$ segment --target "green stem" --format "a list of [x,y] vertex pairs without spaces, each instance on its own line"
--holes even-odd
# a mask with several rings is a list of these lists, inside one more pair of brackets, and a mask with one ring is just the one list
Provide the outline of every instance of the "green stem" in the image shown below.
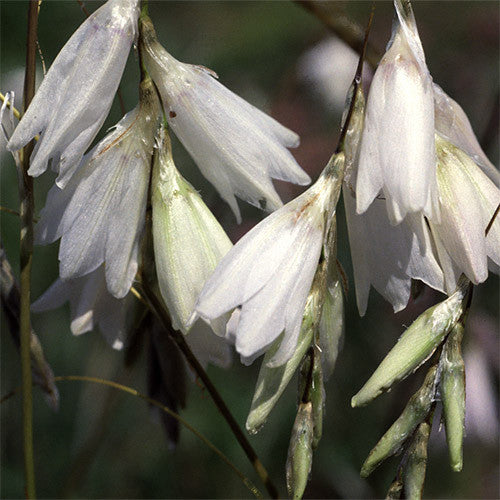
[[[71,381],[78,381],[89,382],[107,386],[135,396],[158,408],[171,416],[177,420],[203,442],[227,464],[240,478],[245,485],[252,493],[257,498],[262,498],[262,494],[252,482],[210,441],[193,427],[179,415],[160,402],[130,387],[110,380],[88,376],[71,375],[67,376],[58,376],[54,378],[54,382]],[[18,387],[8,393],[0,399],[0,404],[2,404],[19,392],[20,388]]]
[[[26,497],[30,499],[36,498],[34,465],[33,434],[32,376],[31,369],[30,344],[31,338],[30,308],[31,274],[33,247],[33,180],[27,173],[29,166],[29,160],[33,147],[33,140],[22,151],[22,165],[19,177],[20,211],[21,216],[20,251],[20,343],[23,397],[23,411],[24,461],[26,488]],[[38,0],[29,0],[28,12],[26,67],[23,96],[24,100],[23,107],[24,111],[27,109],[35,93],[36,54],[37,27],[38,21]]]
[[170,319],[167,311],[154,292],[144,280],[142,284],[144,295],[154,313],[155,313],[169,334],[176,343],[188,362],[204,385],[209,393],[217,408],[229,426],[233,434],[237,440],[272,498],[279,498],[278,492],[265,468],[243,432],[205,371],[192,352],[187,343],[182,333],[173,329],[171,325]]

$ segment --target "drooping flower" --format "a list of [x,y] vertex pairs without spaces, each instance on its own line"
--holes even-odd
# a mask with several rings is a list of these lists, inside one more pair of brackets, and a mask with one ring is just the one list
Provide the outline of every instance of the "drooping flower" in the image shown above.
[[287,148],[297,146],[299,142],[298,136],[230,91],[216,80],[216,74],[205,68],[179,62],[162,47],[157,40],[155,31],[150,20],[141,18],[141,42],[143,46],[144,64],[158,87],[167,115],[168,124],[194,159],[203,174],[215,187],[221,196],[230,206],[240,222],[241,216],[235,196],[261,208],[271,211],[281,206],[281,201],[272,184],[272,177],[306,186],[310,181],[309,176],[300,168]]
[[359,191],[353,189],[353,185],[357,186],[360,142],[363,130],[365,108],[362,90],[358,89],[357,105],[351,118],[351,129],[345,140],[346,168],[343,191],[349,240],[351,252],[358,309],[361,315],[365,314],[371,285],[387,300],[392,304],[396,312],[405,308],[409,300],[412,279],[418,279],[435,289],[444,291],[444,278],[434,246],[430,230],[421,213],[408,214],[399,225],[391,225],[387,213],[386,202],[382,196],[376,198],[363,214],[356,213],[356,199]]
[[[371,285],[391,303],[397,312],[405,307],[410,296],[411,279],[419,279],[436,290],[451,293],[455,290],[462,271],[475,284],[487,278],[488,256],[496,263],[499,259],[500,237],[498,220],[492,227],[489,236],[485,237],[484,232],[500,200],[499,173],[483,152],[461,107],[436,84],[432,84],[434,128],[433,146],[436,160],[435,173],[438,198],[437,210],[427,218],[425,209],[409,213],[400,221],[394,218],[394,202],[386,188],[382,188],[361,215],[359,209],[369,164],[366,154],[366,141],[378,141],[373,135],[374,118],[370,129],[369,99],[364,120],[360,118],[357,130],[362,130],[361,139],[353,137],[346,147],[347,168],[344,196],[359,311],[364,315]],[[398,34],[411,32],[414,21],[411,11],[403,13],[406,3],[395,0],[400,23]],[[392,147],[392,143],[380,144],[378,151]],[[400,136],[397,124],[394,129],[394,142]],[[392,102],[391,96],[387,94],[387,103]],[[384,122],[385,118],[380,115],[379,120]],[[364,181],[362,175],[363,167],[365,171]],[[408,179],[408,186],[414,185]]]
[[8,144],[8,150],[15,151],[28,143],[35,135],[40,134],[40,138],[31,156],[29,174],[36,177],[47,169],[48,161],[52,160],[52,168],[59,173],[57,183],[60,188],[64,187],[78,166],[85,151],[93,140],[108,114],[122,74],[133,41],[137,32],[138,0],[109,0],[106,4],[94,12],[71,37],[56,58]]
[[241,308],[235,335],[236,348],[245,363],[251,362],[262,353],[283,333],[279,348],[269,361],[268,366],[280,366],[290,358],[295,350],[303,319],[304,309],[318,264],[324,240],[327,216],[334,209],[340,189],[332,178],[332,172],[343,168],[344,154],[340,153],[334,157],[316,183],[300,196],[266,218],[250,231],[228,252],[205,285],[196,305],[197,314],[207,321],[214,319],[235,308]]
[[[439,188],[441,217],[439,222],[430,221],[441,265],[445,274],[446,290],[452,292],[462,272],[475,284],[485,281],[488,275],[488,257],[500,267],[500,222],[498,218],[494,221],[487,236],[485,236],[485,230],[500,202],[500,190],[495,184],[478,166],[469,155],[436,134],[436,143],[438,163],[437,172]],[[497,171],[497,181],[499,176]]]
[[399,224],[408,213],[422,212],[426,216],[438,216],[437,198],[436,159],[434,140],[434,99],[432,79],[427,68],[413,13],[406,1],[394,0],[398,19],[387,51],[380,63],[372,81],[367,103],[364,129],[359,151],[359,169],[356,187],[356,201],[358,213],[364,213],[381,191],[384,195],[389,218],[392,224]]
[[61,237],[59,253],[61,280],[72,279],[90,273],[104,263],[108,290],[117,298],[125,297],[130,288],[138,267],[137,262],[140,238],[144,221],[155,132],[159,114],[159,102],[151,80],[146,78],[140,85],[140,103],[134,110],[125,115],[112,132],[107,136],[82,160],[83,164],[64,189],[55,186],[50,190],[40,220],[35,229],[35,243],[48,244]]
[[32,304],[31,310],[36,313],[57,308],[69,300],[71,313],[71,332],[76,336],[92,330],[97,326],[108,342],[115,349],[122,349],[126,333],[125,323],[127,298],[118,299],[109,293],[106,286],[104,269],[101,265],[99,268],[84,276],[64,281],[59,278]]
[[[166,131],[162,128],[158,142],[158,152],[154,161],[152,189],[153,231],[156,269],[161,293],[169,310],[174,328],[179,329],[184,333],[188,332],[187,323],[193,311],[197,298],[207,279],[212,273],[220,260],[231,248],[232,244],[222,227],[194,189],[179,173],[173,161],[170,139]],[[219,335],[224,336],[226,320],[210,321],[212,327]]]

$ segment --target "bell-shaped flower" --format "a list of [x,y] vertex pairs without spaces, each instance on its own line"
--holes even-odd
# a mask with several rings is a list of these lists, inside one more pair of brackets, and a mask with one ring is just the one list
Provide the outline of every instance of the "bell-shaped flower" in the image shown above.
[[222,197],[230,206],[240,222],[241,218],[236,196],[254,205],[271,211],[281,206],[281,201],[272,184],[272,178],[307,185],[310,181],[309,176],[300,168],[287,148],[295,147],[300,143],[297,135],[229,90],[217,81],[215,74],[206,68],[180,62],[170,55],[158,42],[154,28],[150,20],[141,18],[141,39],[144,64],[159,90],[167,116],[168,124],[193,158],[204,176],[212,183]]
[[413,15],[407,2],[395,0],[397,19],[389,46],[377,69],[371,84],[366,110],[365,126],[359,152],[359,169],[356,187],[356,203],[358,213],[364,213],[381,191],[386,199],[387,210],[392,224],[399,224],[408,213],[422,212],[427,216],[438,216],[437,202],[436,159],[434,141],[434,100],[432,79],[426,66],[424,54]]
[[108,342],[115,349],[122,349],[126,333],[125,323],[127,298],[118,299],[109,293],[106,286],[104,269],[101,265],[99,268],[85,276],[64,281],[59,278],[32,304],[31,310],[36,313],[57,308],[69,300],[71,316],[71,332],[76,336],[92,330],[97,326]]
[[[485,281],[488,275],[488,258],[498,266],[500,265],[500,220],[496,217],[486,237],[485,231],[500,203],[500,189],[478,166],[468,154],[436,134],[436,143],[438,163],[437,172],[439,189],[441,217],[439,222],[430,221],[441,265],[445,274],[446,288],[448,292],[453,290],[462,271],[474,284]],[[496,170],[497,183],[500,176]]]
[[[225,232],[209,209],[195,190],[180,174],[173,161],[170,139],[166,131],[162,128],[158,142],[158,148],[153,169],[152,196],[154,249],[158,280],[162,296],[169,310],[174,328],[179,329],[184,333],[188,332],[187,324],[194,309],[195,303],[207,279],[212,273],[220,260],[231,248],[232,244]],[[221,336],[225,335],[226,320],[222,319],[211,321],[211,327]]]
[[287,362],[294,353],[301,327],[306,302],[317,267],[323,244],[327,215],[334,208],[339,192],[331,175],[331,168],[339,168],[340,162],[343,168],[344,155],[340,153],[333,158],[316,183],[300,196],[266,218],[244,236],[226,255],[206,283],[196,305],[196,312],[208,322],[235,308],[241,308],[235,335],[236,348],[245,363],[251,362],[266,350],[283,333],[279,347],[267,366],[278,366]]
[[130,288],[138,267],[139,240],[143,229],[155,132],[158,119],[160,104],[150,78],[141,83],[139,105],[121,119],[113,131],[107,136],[82,160],[83,164],[64,189],[54,186],[49,192],[46,204],[41,213],[41,219],[35,229],[35,243],[46,244],[61,238],[59,253],[61,279],[65,280],[79,277],[92,272],[104,263],[108,291],[118,298],[124,297]]
[[361,315],[365,315],[371,285],[388,301],[392,304],[396,312],[405,308],[409,300],[412,279],[418,279],[435,289],[444,291],[444,278],[434,246],[431,232],[421,213],[408,214],[400,224],[392,225],[389,220],[385,201],[382,196],[377,196],[365,212],[361,214],[356,213],[356,206],[358,191],[354,191],[353,186],[359,186],[359,147],[364,114],[364,100],[361,89],[357,98],[357,105],[351,118],[351,126],[345,142],[346,168],[343,192],[349,240],[351,252],[358,309]]
[[57,184],[63,188],[79,164],[83,155],[101,127],[109,111],[120,80],[133,41],[137,32],[138,0],[108,0],[108,2],[93,13],[71,37],[56,58],[8,144],[8,150],[17,151],[39,133],[40,137],[31,156],[29,174],[36,177],[47,169],[48,161],[53,160],[52,168],[59,173]]

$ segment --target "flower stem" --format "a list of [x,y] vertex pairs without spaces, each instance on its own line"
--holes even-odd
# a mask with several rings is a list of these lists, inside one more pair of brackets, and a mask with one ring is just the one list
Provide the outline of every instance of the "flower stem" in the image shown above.
[[190,349],[182,333],[172,328],[170,318],[164,306],[153,291],[144,280],[142,284],[143,294],[153,311],[157,316],[169,334],[176,343],[190,365],[203,383],[213,400],[217,408],[229,426],[233,434],[239,443],[272,498],[278,498],[278,492],[267,471],[241,429],[207,374]]
[[[311,13],[339,38],[359,54],[364,50],[364,32],[363,28],[350,18],[338,8],[332,7],[333,3],[329,2],[324,3],[313,0],[293,0],[298,4]],[[366,60],[372,68],[376,67],[381,57],[381,53],[370,44],[366,48]]]
[[[257,498],[262,498],[262,494],[252,482],[252,481],[243,474],[217,447],[202,434],[193,427],[179,415],[160,402],[126,385],[114,381],[90,376],[68,375],[66,376],[58,376],[54,378],[54,382],[75,381],[90,382],[110,387],[137,397],[158,408],[162,411],[168,414],[189,430],[205,444],[225,462],[240,478],[245,485],[252,493]],[[17,394],[21,388],[17,387],[5,395],[0,400],[0,405],[9,399]]]
[[[24,463],[26,487],[26,498],[36,498],[34,465],[33,434],[32,380],[30,350],[31,333],[30,310],[31,274],[33,247],[33,180],[27,173],[29,166],[29,161],[33,146],[33,140],[22,151],[22,165],[19,174],[20,213],[21,217],[20,249],[20,344],[22,376],[23,408]],[[23,98],[23,109],[27,109],[35,93],[36,49],[38,14],[38,0],[29,0],[28,15],[26,65]]]

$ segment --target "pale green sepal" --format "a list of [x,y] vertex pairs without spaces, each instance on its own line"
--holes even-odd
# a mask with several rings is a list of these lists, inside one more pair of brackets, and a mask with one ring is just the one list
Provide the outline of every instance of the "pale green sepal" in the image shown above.
[[345,329],[344,314],[344,301],[342,285],[339,279],[335,279],[328,283],[324,299],[319,327],[319,336],[318,345],[321,351],[321,355],[324,380],[328,380],[333,371],[340,348]]
[[444,345],[439,364],[441,373],[440,387],[443,407],[443,413],[449,452],[450,464],[453,470],[458,472],[462,470],[463,462],[463,446],[465,411],[465,369],[463,360],[461,354],[461,344],[464,328],[462,323],[458,322],[454,327],[448,337],[447,341]]
[[389,388],[396,382],[403,379],[415,370],[431,356],[434,351],[440,344],[460,317],[464,309],[464,300],[468,294],[470,282],[463,274],[459,280],[456,291],[446,300],[428,309],[418,317],[400,338],[359,392],[352,398],[351,403],[352,407],[357,407],[365,405]]
[[304,320],[295,352],[293,356],[283,365],[276,367],[269,367],[268,362],[274,355],[278,349],[282,338],[282,335],[275,341],[273,345],[266,353],[262,362],[249,414],[246,423],[246,429],[252,434],[256,434],[265,423],[269,414],[288,384],[311,344],[313,336],[312,322]]
[[436,383],[437,365],[430,368],[420,389],[411,397],[402,413],[383,436],[372,450],[362,467],[361,472],[361,477],[366,477],[387,458],[398,452],[403,444],[411,435],[417,426],[427,417],[434,399],[436,388]]
[[[153,167],[152,186],[153,232],[156,268],[161,294],[169,310],[174,328],[186,334],[190,328],[189,320],[194,310],[196,301],[206,281],[222,258],[231,249],[232,244],[225,232],[198,193],[180,174],[173,161],[170,139],[165,129],[161,129],[158,140],[158,150]],[[228,314],[210,321],[210,327],[220,336],[224,336]]]
[[320,441],[322,436],[325,393],[323,381],[323,376],[321,358],[319,349],[315,346],[313,358],[312,377],[309,395],[313,408],[313,419],[314,427],[312,447],[316,449]]
[[287,489],[291,498],[296,499],[301,499],[305,490],[312,465],[312,450],[313,430],[314,426],[312,412],[312,402],[307,402],[299,405],[291,436],[286,466],[286,475]]
[[404,472],[404,484],[405,498],[409,500],[421,500],[426,473],[427,457],[427,447],[431,429],[431,425],[425,420],[418,427],[413,438],[410,446],[408,450],[406,466]]

